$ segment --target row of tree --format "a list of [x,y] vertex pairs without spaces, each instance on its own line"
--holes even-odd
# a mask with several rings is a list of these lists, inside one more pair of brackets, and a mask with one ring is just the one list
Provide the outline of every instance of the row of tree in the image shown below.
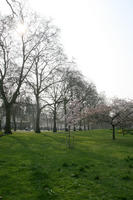
[[62,119],[64,124],[65,130],[72,129],[76,130],[77,128],[80,130],[90,128],[90,124],[105,123],[113,127],[113,139],[115,139],[115,126],[127,127],[132,126],[133,105],[132,101],[116,99],[109,103],[106,102],[104,97],[98,94],[95,86],[92,82],[88,82],[77,69],[75,61],[69,61],[67,57],[64,53],[63,48],[59,40],[59,30],[48,20],[42,18],[36,14],[27,11],[20,2],[14,0],[10,1],[6,0],[6,1],[11,9],[11,14],[4,16],[0,15],[0,98],[2,102],[2,106],[6,117],[5,132],[7,134],[11,133],[11,115],[15,125],[17,114],[24,110],[26,105],[26,113],[32,113],[35,132],[40,133],[40,120],[42,113],[51,113],[53,121],[53,131],[57,132],[57,119]]
[[[65,116],[67,113],[68,102],[77,100],[83,103],[94,104],[97,102],[98,95],[94,84],[86,82],[80,72],[74,69],[76,64],[72,61],[69,61],[65,54],[64,54],[62,46],[59,41],[59,30],[49,21],[40,17],[36,13],[27,12],[19,1],[13,1],[16,9],[7,1],[12,11],[11,15],[0,16],[0,97],[3,102],[6,117],[5,132],[7,134],[11,133],[11,115],[16,104],[21,104],[24,102],[20,102],[21,96],[29,96],[32,100],[32,104],[36,105],[35,117],[36,121],[35,131],[40,133],[40,116],[42,111],[46,108],[52,110],[54,124],[53,131],[57,130],[56,126],[57,112],[63,107]],[[65,118],[65,126],[67,130],[67,122],[66,117]]]

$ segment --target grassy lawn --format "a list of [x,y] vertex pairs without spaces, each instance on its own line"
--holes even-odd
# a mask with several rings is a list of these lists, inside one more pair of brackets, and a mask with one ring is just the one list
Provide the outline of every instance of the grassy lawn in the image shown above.
[[75,133],[75,144],[73,149],[66,148],[65,135],[62,133],[52,134],[54,133],[43,133],[39,134],[31,133],[14,133],[13,135],[0,137],[0,199],[5,200],[133,200],[133,135],[127,135],[123,136],[119,134],[117,137],[116,141],[112,141],[112,135],[110,130],[94,130],[90,132],[79,132]]

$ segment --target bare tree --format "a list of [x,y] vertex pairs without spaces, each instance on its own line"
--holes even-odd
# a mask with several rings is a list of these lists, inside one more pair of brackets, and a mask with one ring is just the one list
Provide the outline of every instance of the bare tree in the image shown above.
[[56,74],[59,69],[64,63],[66,59],[65,54],[64,56],[63,50],[61,46],[58,41],[58,29],[52,25],[51,26],[51,22],[47,21],[46,20],[45,29],[45,36],[44,40],[35,50],[32,56],[33,56],[34,61],[35,61],[32,69],[28,77],[27,78],[27,82],[34,95],[36,104],[36,125],[35,132],[39,133],[40,131],[40,116],[43,109],[48,105],[50,105],[50,103],[46,98],[46,93],[51,86],[57,82],[59,81],[57,80],[53,80],[53,75],[55,72]]
[[8,5],[10,8],[13,15],[17,15],[15,9],[14,8],[14,4],[16,4],[16,1],[14,0],[5,0]]
[[23,6],[26,1],[24,0],[6,0],[4,1],[8,4],[7,5],[10,9],[12,17],[18,17],[20,13],[20,7],[22,7],[22,4]]
[[31,15],[31,16],[23,14],[23,10],[21,9],[20,8],[19,23],[15,19],[10,16],[2,17],[0,19],[0,55],[1,53],[0,60],[0,93],[5,106],[6,112],[6,118],[5,133],[7,134],[11,133],[11,126],[10,122],[11,116],[11,108],[16,101],[17,97],[19,96],[20,90],[27,76],[32,68],[35,61],[31,55],[32,55],[34,51],[43,40],[44,42],[45,34],[45,30],[42,24],[39,24],[38,17],[35,15]]
[[53,132],[57,132],[57,117],[59,110],[60,107],[63,101],[64,93],[64,83],[63,85],[64,79],[65,79],[64,74],[62,70],[57,70],[56,73],[53,74],[52,77],[53,84],[49,88],[47,92],[47,97],[51,105],[49,106],[53,114]]

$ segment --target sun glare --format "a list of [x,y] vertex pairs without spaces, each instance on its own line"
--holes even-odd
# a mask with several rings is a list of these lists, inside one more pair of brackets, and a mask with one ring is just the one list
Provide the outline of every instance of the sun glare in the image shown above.
[[17,31],[20,35],[24,35],[26,33],[27,29],[26,25],[23,23],[19,23],[17,26]]

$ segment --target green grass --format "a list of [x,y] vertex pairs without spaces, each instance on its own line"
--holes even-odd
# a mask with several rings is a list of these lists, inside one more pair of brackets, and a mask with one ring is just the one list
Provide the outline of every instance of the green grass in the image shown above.
[[133,135],[125,135],[124,137],[120,134],[117,135],[116,141],[112,141],[112,137],[111,130],[94,130],[90,132],[75,132],[75,142],[73,150],[66,148],[65,134],[59,133],[56,134],[52,133],[43,133],[39,134],[31,133],[15,133],[12,135],[0,137],[0,199],[7,200],[133,200]]

